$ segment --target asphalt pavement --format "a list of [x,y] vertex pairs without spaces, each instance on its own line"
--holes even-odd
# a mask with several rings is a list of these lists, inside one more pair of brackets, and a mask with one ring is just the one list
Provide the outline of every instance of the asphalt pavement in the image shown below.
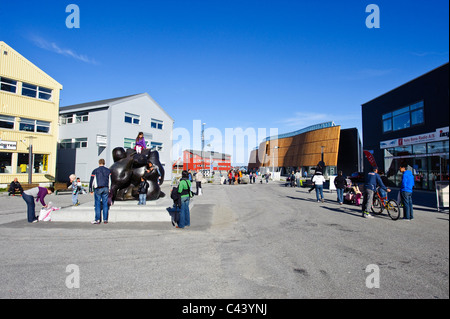
[[[336,193],[325,192],[325,203],[317,203],[314,193],[308,194],[307,189],[284,187],[282,183],[272,182],[268,184],[236,185],[204,185],[204,196],[194,197],[195,205],[191,213],[191,227],[183,230],[176,229],[169,223],[112,223],[106,224],[41,222],[34,224],[26,223],[26,203],[19,197],[0,196],[0,298],[107,299],[111,298],[150,299],[329,299],[449,299],[449,212],[438,213],[433,205],[433,193],[418,193],[414,221],[392,221],[386,214],[370,219],[361,218],[360,207],[337,204]],[[64,209],[71,206],[71,195],[51,195],[45,199]],[[81,195],[81,203],[92,201],[91,195]],[[163,187],[168,194],[169,186]]]

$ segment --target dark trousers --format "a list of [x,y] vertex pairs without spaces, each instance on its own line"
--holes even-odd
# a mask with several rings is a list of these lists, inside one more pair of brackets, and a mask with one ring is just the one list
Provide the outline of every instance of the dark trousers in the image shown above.
[[23,193],[22,196],[27,205],[27,218],[29,223],[31,223],[35,220],[36,220],[35,210],[35,206],[34,197]]

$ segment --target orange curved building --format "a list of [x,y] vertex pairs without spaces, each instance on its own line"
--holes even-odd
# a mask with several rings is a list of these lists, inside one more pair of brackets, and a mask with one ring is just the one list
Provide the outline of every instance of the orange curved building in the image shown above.
[[[301,169],[308,172],[317,165],[319,161],[323,160],[329,169],[328,174],[335,174],[338,170],[345,170],[345,174],[349,175],[354,172],[362,170],[361,165],[361,143],[356,129],[341,130],[341,126],[336,125],[332,122],[328,122],[311,126],[301,130],[294,132],[266,138],[260,145],[258,149],[252,151],[249,162],[249,169],[258,169],[262,167],[274,168],[278,169],[283,168],[286,172],[293,169]],[[349,148],[354,151],[348,151]]]

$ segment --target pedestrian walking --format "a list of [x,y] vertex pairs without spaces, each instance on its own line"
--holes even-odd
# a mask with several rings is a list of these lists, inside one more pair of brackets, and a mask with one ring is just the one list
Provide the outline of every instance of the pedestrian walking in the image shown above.
[[182,229],[190,226],[190,215],[189,206],[191,194],[191,183],[189,179],[189,173],[185,169],[182,173],[182,177],[178,186],[178,192],[181,198],[181,207],[179,221],[177,227],[178,228]]
[[201,184],[203,179],[203,175],[201,171],[199,170],[195,176],[196,186],[196,195],[198,196],[202,195],[202,186]]
[[403,205],[403,210],[404,214],[403,219],[406,220],[414,220],[413,211],[413,207],[412,196],[414,184],[414,177],[411,171],[407,169],[407,164],[405,163],[400,165],[400,170],[403,174],[400,192],[401,196],[401,200]]
[[111,171],[105,167],[105,160],[100,158],[99,163],[99,167],[94,170],[91,175],[89,187],[89,193],[94,194],[95,204],[95,219],[92,224],[101,224],[101,209],[103,212],[103,221],[106,225],[108,222],[108,218],[109,208],[108,203],[109,191],[111,184]]
[[54,192],[54,187],[43,188],[45,187],[36,187],[29,190],[27,190],[22,193],[22,197],[27,205],[27,218],[29,223],[34,223],[38,222],[38,218],[36,217],[35,210],[35,198],[37,203],[39,200],[44,208],[47,208],[47,204],[45,203],[44,198],[48,195]]
[[346,178],[343,176],[343,172],[342,171],[338,171],[338,176],[334,179],[334,183],[336,188],[337,195],[337,199],[340,205],[343,205],[344,197],[344,191],[347,186]]
[[392,191],[386,187],[382,181],[380,176],[378,173],[378,168],[373,166],[373,171],[368,173],[365,180],[363,200],[362,211],[362,217],[367,218],[374,218],[370,213],[371,208],[373,204],[373,196],[377,189],[379,187],[387,192]]
[[323,185],[325,181],[325,179],[321,172],[317,172],[314,176],[312,180],[313,183],[315,187],[316,193],[317,202],[324,202],[323,187]]
[[297,170],[295,174],[296,183],[297,187],[301,187],[301,174],[299,170]]

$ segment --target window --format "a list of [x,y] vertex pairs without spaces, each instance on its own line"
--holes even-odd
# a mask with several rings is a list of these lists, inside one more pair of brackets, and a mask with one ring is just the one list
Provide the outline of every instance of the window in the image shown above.
[[37,96],[37,86],[30,84],[26,83],[22,83],[22,95],[34,98],[38,97]]
[[428,143],[428,152],[429,154],[444,153],[448,153],[449,151],[449,141],[442,141],[438,142]]
[[61,125],[72,124],[73,122],[73,114],[68,114],[64,115],[61,115],[60,118],[60,123]]
[[50,133],[50,122],[34,120],[32,119],[21,118],[20,120],[19,129],[21,131],[31,132],[44,133]]
[[88,122],[89,118],[89,113],[87,112],[80,112],[82,113],[78,113],[75,115],[75,119],[76,123]]
[[33,169],[33,173],[42,174],[47,173],[48,167],[48,155],[38,154],[34,154]]
[[163,121],[158,120],[156,119],[152,119],[151,122],[151,128],[153,128],[161,130],[163,129]]
[[153,142],[152,141],[150,147],[152,151],[162,151],[163,147],[163,143]]
[[17,169],[17,173],[22,174],[26,174],[28,170],[29,158],[29,154],[27,153],[18,153]]
[[124,148],[127,149],[133,149],[135,145],[136,141],[135,139],[125,138],[124,139]]
[[5,129],[14,129],[14,124],[15,118],[10,116],[8,116],[0,115],[0,128]]
[[382,116],[383,126],[383,132],[388,132],[401,130],[412,126],[419,125],[424,123],[424,105],[423,101],[411,105],[400,109],[393,112],[387,113]]
[[39,87],[39,90],[38,95],[39,99],[47,100],[50,101],[52,96],[52,90],[47,88],[41,87]]
[[1,77],[0,78],[0,89],[3,91],[14,93],[16,93],[17,83],[18,82],[7,78]]
[[65,139],[60,141],[59,145],[60,149],[76,149],[87,148],[88,146],[88,138],[76,138],[74,139]]
[[127,123],[139,125],[140,123],[140,116],[138,115],[133,114],[129,113],[125,113],[125,123]]
[[0,174],[11,174],[12,172],[12,153],[10,153],[0,152]]

